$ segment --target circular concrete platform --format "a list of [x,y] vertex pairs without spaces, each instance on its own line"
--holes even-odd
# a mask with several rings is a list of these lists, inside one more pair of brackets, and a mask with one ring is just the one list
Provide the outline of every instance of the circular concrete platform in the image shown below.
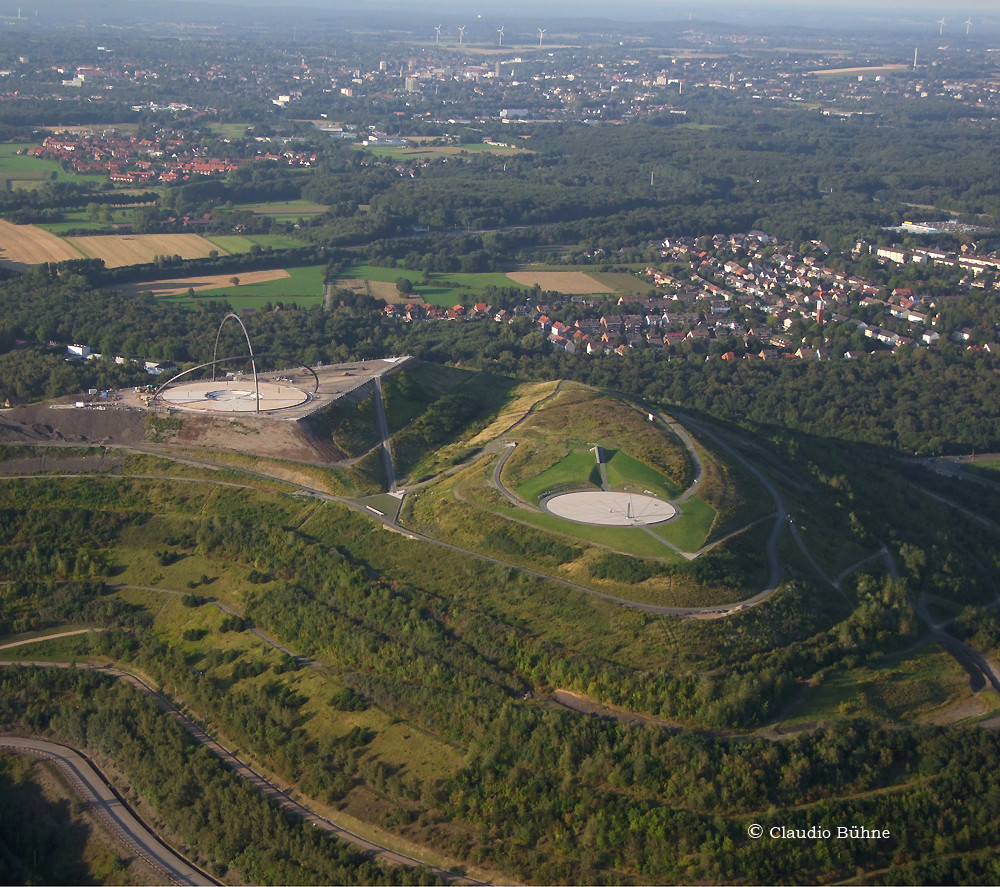
[[611,491],[583,491],[556,495],[542,502],[543,509],[558,517],[585,524],[619,527],[641,526],[661,523],[671,519],[678,513],[676,508],[666,501],[650,495]]
[[[158,396],[161,400],[175,407],[188,410],[222,413],[241,413],[258,411],[258,402],[252,378],[238,381],[223,380],[186,383],[165,390]],[[309,400],[309,394],[297,388],[287,385],[261,381],[259,385],[259,411],[264,412],[278,411],[301,405]]]

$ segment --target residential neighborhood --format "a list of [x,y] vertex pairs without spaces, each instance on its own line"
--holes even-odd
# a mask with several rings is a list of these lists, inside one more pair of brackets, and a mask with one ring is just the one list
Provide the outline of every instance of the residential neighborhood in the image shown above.
[[555,349],[568,353],[623,354],[632,348],[674,349],[701,342],[707,359],[822,360],[859,357],[873,351],[892,352],[904,347],[935,348],[941,341],[994,354],[1000,350],[996,339],[964,327],[950,329],[941,323],[942,312],[965,293],[993,289],[1000,274],[1000,256],[926,249],[877,247],[862,240],[855,244],[852,258],[872,257],[885,268],[910,264],[954,270],[961,275],[952,295],[934,296],[906,287],[890,288],[828,265],[829,247],[818,241],[807,245],[811,254],[804,254],[758,230],[726,237],[668,237],[659,245],[661,268],[647,267],[642,276],[651,284],[649,295],[609,297],[563,296],[547,291],[543,300],[495,307],[483,302],[469,308],[458,304],[448,309],[416,302],[385,305],[384,314],[401,322],[490,319],[504,324],[527,316]]

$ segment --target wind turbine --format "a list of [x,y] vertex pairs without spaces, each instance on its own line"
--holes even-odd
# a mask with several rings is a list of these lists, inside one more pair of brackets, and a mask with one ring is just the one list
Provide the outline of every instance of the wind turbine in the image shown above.
[[543,46],[542,45],[542,41],[544,33],[546,33],[547,29],[538,28],[539,40],[539,47]]
[[972,22],[971,20],[971,16],[970,16],[965,23],[966,27],[966,35],[968,38],[970,30]]
[[945,19],[943,18],[937,22],[939,25],[939,36],[943,36],[943,30],[945,23]]
[[504,34],[504,26],[501,26],[498,30],[499,39],[498,44],[499,47],[502,47],[502,42]]
[[442,25],[437,25],[439,26],[435,26],[435,43],[438,44],[441,36]]
[[464,38],[464,33],[467,26],[461,26],[458,28],[460,40],[459,41],[461,46]]

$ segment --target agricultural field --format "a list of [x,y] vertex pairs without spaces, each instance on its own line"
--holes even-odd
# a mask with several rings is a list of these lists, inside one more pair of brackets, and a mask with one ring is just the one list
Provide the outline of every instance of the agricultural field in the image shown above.
[[[509,288],[512,282],[507,275],[500,273],[472,273],[466,274],[455,272],[430,273],[424,276],[424,272],[399,266],[391,268],[358,263],[343,270],[344,279],[353,281],[349,288],[355,288],[358,281],[382,282],[392,284],[395,290],[395,281],[403,276],[413,282],[413,295],[427,303],[449,308],[457,304],[469,305],[477,301],[487,286]],[[400,298],[397,290],[392,300],[398,302]],[[418,301],[412,297],[402,301]]]
[[134,206],[119,208],[111,208],[110,218],[94,219],[90,217],[86,210],[64,211],[62,221],[56,222],[43,222],[38,225],[51,233],[62,236],[71,231],[83,229],[107,231],[112,234],[115,230],[115,225],[128,224],[131,220]]
[[[206,290],[216,291],[227,287],[232,288],[231,280],[234,274],[220,274],[192,277],[170,278],[129,284],[118,288],[122,292],[132,295],[148,292],[157,297],[175,296],[188,293],[191,288],[197,293]],[[282,268],[257,271],[249,271],[239,274],[240,286],[269,283],[290,278],[290,273]]]
[[[325,296],[324,278],[326,270],[325,264],[267,271],[220,275],[212,279],[223,282],[214,287],[198,290],[194,300],[186,295],[190,280],[180,294],[163,296],[169,301],[192,307],[199,299],[213,299],[228,302],[236,312],[245,308],[260,310],[268,303],[283,301],[293,301],[300,307],[323,304]],[[234,275],[240,281],[238,285],[228,283]],[[266,275],[256,279],[255,274]]]
[[230,255],[249,253],[254,246],[259,246],[264,249],[280,250],[285,249],[294,249],[302,247],[303,243],[285,235],[268,234],[264,235],[252,235],[207,235],[205,238],[215,245],[220,251]]
[[86,258],[85,254],[68,241],[60,238],[37,226],[29,225],[16,225],[0,219],[0,262],[19,270],[45,262],[56,262]]
[[394,147],[364,146],[359,143],[352,146],[381,158],[389,158],[402,161],[439,157],[456,156],[465,153],[491,153],[501,155],[510,155],[522,153],[531,153],[526,149],[510,146],[489,145],[482,143],[456,146],[452,145],[446,146],[418,145],[413,147]]
[[178,255],[185,259],[207,258],[213,252],[222,252],[214,244],[197,234],[138,234],[134,235],[101,235],[66,238],[65,242],[77,249],[86,257],[102,259],[108,268],[113,268],[138,264],[152,263],[157,256],[169,256]]
[[243,204],[236,205],[233,209],[252,212],[257,215],[266,215],[282,221],[289,220],[293,221],[301,217],[321,214],[326,212],[328,207],[306,200],[289,200],[291,201],[278,202]]
[[646,277],[640,274],[644,267],[642,268],[636,267],[635,272],[609,271],[588,271],[587,276],[609,288],[614,294],[618,295],[643,297],[651,293],[657,292],[654,284]]
[[394,282],[373,280],[361,278],[338,278],[333,285],[340,289],[347,289],[360,294],[365,294],[389,304],[423,304],[424,300],[416,293],[405,294],[401,293]]
[[566,271],[528,271],[511,272],[506,275],[509,279],[520,285],[528,287],[539,286],[542,290],[557,292],[568,295],[614,294],[614,289],[596,280],[588,274],[582,272]]

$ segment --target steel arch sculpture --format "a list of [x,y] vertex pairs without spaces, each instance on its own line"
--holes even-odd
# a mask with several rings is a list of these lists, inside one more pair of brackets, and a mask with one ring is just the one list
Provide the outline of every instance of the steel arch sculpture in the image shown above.
[[223,328],[228,320],[231,318],[237,322],[243,331],[247,342],[253,372],[255,389],[255,412],[260,413],[260,399],[259,386],[256,363],[248,331],[239,316],[231,312],[223,318],[218,329],[213,352],[212,369],[213,367],[212,381],[216,382],[216,366],[218,362],[217,355],[219,342]]
[[[246,359],[241,356],[224,358],[194,366],[173,376],[158,387],[150,399],[153,402],[165,389],[183,377],[207,367],[213,367],[219,363],[226,363]],[[318,376],[313,368],[309,366],[284,355],[267,353],[258,355],[259,357],[285,360],[310,373],[314,380],[313,394],[318,393],[319,381]]]
[[[212,382],[216,382],[216,368],[219,363],[224,363],[245,359],[241,356],[219,359],[217,353],[222,330],[227,321],[231,318],[237,322],[243,331],[247,342],[254,377],[255,413],[260,413],[260,397],[256,358],[248,332],[241,319],[234,313],[230,312],[223,319],[217,332],[212,361],[198,365],[173,376],[158,387],[150,400],[155,401],[166,388],[185,376],[210,366],[212,370]],[[260,357],[280,358],[296,365],[310,373],[314,380],[314,395],[319,389],[319,380],[317,374],[312,368],[300,362],[282,355],[265,354]]]

